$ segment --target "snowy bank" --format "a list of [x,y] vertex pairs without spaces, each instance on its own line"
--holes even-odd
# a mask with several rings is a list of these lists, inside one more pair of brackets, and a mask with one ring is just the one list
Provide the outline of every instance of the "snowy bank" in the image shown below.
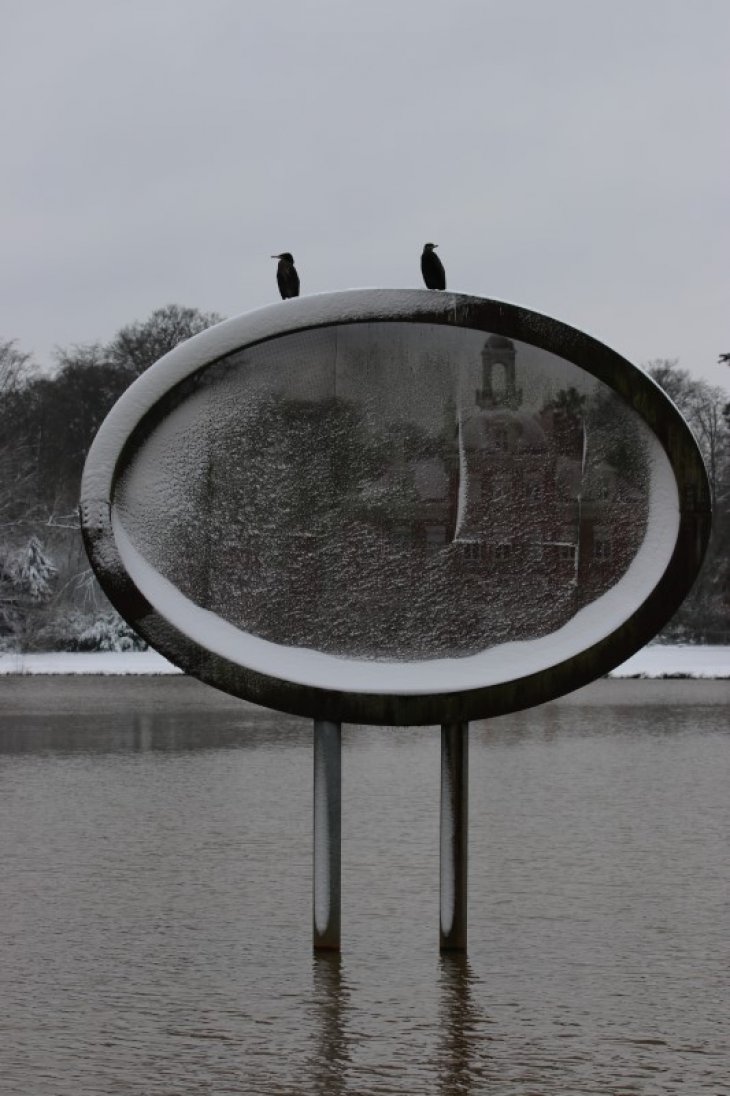
[[55,652],[24,654],[0,654],[0,675],[17,674],[62,675],[86,674],[97,675],[145,675],[178,674],[182,671],[152,649],[142,652]]
[[[64,675],[78,674],[107,675],[161,675],[182,673],[179,669],[155,651],[149,650],[144,652],[100,652],[80,653],[54,652],[30,654],[0,654],[0,675],[21,674]],[[633,677],[656,678],[676,676],[695,678],[730,678],[730,646],[656,645],[645,647],[612,672],[610,677]]]
[[609,676],[614,677],[632,677],[659,678],[671,676],[679,676],[693,678],[730,678],[730,646],[672,645],[655,644],[645,647],[614,670]]

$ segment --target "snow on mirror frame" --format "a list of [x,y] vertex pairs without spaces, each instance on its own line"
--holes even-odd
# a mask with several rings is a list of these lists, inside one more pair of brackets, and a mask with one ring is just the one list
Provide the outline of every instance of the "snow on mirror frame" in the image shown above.
[[90,450],[82,479],[81,524],[89,559],[109,599],[138,633],[183,670],[229,693],[271,708],[332,721],[394,725],[444,724],[494,716],[547,701],[605,674],[649,641],[682,603],[700,569],[710,530],[709,482],[696,443],[677,409],[649,377],[603,345],[573,328],[523,308],[488,299],[419,290],[357,290],[290,300],[220,324],[175,348],[132,384],[105,419]]

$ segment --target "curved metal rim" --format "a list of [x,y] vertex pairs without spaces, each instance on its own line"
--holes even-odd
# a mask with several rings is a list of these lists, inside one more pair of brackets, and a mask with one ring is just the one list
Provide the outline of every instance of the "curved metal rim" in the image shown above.
[[[678,608],[698,575],[709,537],[711,514],[709,485],[702,458],[689,428],[667,396],[646,374],[597,340],[561,322],[522,307],[490,299],[420,290],[359,290],[295,299],[225,322],[180,345],[154,365],[125,392],[104,421],[89,452],[81,485],[81,528],[90,562],[106,594],[124,618],[155,648],[183,670],[220,689],[263,706],[318,719],[382,725],[429,725],[486,718],[537,705],[580,687],[611,670],[649,641]],[[629,618],[607,637],[567,660],[534,674],[466,691],[424,695],[371,694],[342,692],[297,684],[251,670],[205,649],[174,627],[144,598],[124,568],[112,529],[111,510],[116,472],[131,436],[159,400],[180,382],[230,353],[297,332],[359,322],[410,322],[462,327],[502,335],[550,351],[601,380],[639,414],[659,440],[669,460],[677,484],[680,508],[678,536],[670,562],[653,590]]]

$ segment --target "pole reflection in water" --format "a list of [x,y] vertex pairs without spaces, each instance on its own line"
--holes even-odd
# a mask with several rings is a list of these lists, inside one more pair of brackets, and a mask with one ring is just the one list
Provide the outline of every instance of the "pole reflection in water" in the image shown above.
[[315,1052],[312,1057],[312,1083],[309,1091],[326,1093],[330,1096],[340,1096],[347,1091],[345,1075],[350,1063],[350,1053],[346,1030],[346,1016],[349,990],[342,974],[342,958],[340,952],[321,950],[314,953],[313,964],[313,1027],[318,1036]]
[[152,718],[148,712],[143,714],[135,714],[134,720],[133,739],[133,751],[142,753],[147,752],[152,748],[152,738],[154,726]]
[[484,1043],[490,1039],[483,1031],[483,1025],[492,1022],[479,1013],[473,1002],[473,991],[476,981],[465,952],[443,952],[440,958],[440,999],[439,1006],[441,1045],[437,1053],[439,1092],[444,1096],[477,1091],[474,1083],[486,1080],[484,1067],[490,1056],[486,1053]]

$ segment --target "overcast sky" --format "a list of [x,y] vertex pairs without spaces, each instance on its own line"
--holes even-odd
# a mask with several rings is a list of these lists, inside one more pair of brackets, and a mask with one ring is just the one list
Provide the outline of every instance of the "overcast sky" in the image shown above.
[[422,242],[437,241],[451,289],[516,302],[580,327],[639,364],[658,357],[678,358],[693,374],[730,388],[730,367],[717,364],[718,353],[730,350],[730,0],[126,0],[0,0],[2,262],[0,266],[0,339],[15,338],[42,363],[51,363],[53,347],[108,339],[122,326],[171,301],[232,316],[277,300],[272,253],[290,249],[295,255],[304,294],[360,286],[419,286]]

